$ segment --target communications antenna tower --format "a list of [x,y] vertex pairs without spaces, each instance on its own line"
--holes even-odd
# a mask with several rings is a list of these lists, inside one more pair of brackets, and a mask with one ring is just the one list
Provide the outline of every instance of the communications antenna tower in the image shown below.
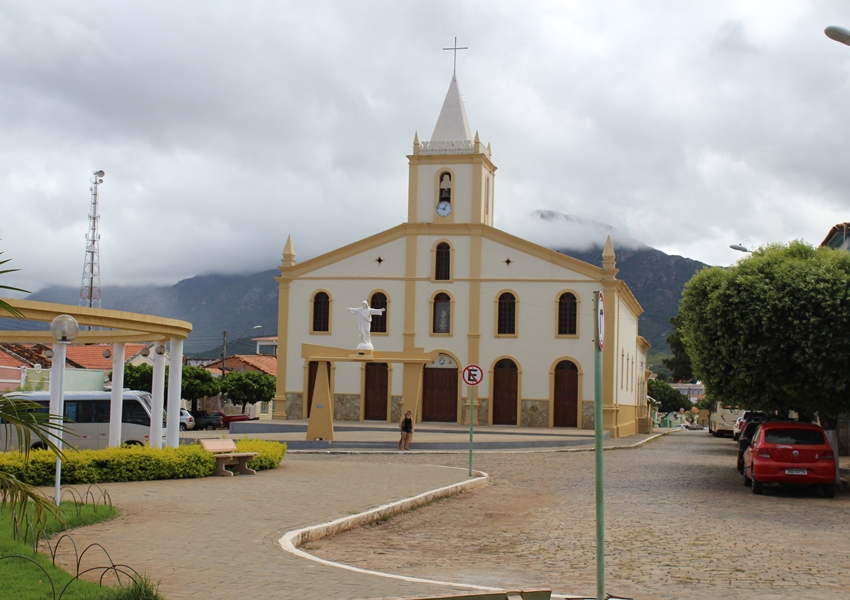
[[98,229],[99,217],[99,206],[98,185],[103,183],[104,171],[99,170],[92,173],[91,181],[91,203],[88,218],[88,231],[86,235],[86,248],[80,295],[80,306],[101,308],[101,297],[99,251],[99,245],[100,235]]

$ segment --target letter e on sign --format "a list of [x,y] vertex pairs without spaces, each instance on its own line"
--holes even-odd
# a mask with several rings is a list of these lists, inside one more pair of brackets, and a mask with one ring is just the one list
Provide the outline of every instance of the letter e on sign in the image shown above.
[[480,384],[483,379],[483,371],[480,366],[472,364],[474,365],[469,365],[464,368],[462,374],[463,381],[470,386],[476,386]]

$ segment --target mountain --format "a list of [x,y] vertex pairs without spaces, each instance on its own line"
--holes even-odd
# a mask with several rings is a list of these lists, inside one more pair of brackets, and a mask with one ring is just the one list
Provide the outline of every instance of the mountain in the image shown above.
[[[236,338],[277,335],[277,317],[278,285],[274,278],[280,271],[275,269],[249,275],[202,275],[181,281],[172,286],[102,287],[102,308],[156,315],[188,321],[193,324],[193,331],[184,345],[184,352],[189,355],[217,348],[220,354],[223,330],[228,330],[228,354],[239,352],[253,352],[253,344],[244,341],[235,346]],[[27,299],[76,305],[79,301],[79,288],[52,286],[30,295]],[[261,325],[263,329],[253,330],[254,325]],[[217,355],[215,351],[206,354]]]
[[[191,322],[195,328],[183,347],[187,355],[220,356],[223,329],[228,331],[228,353],[254,352],[249,337],[277,335],[278,283],[273,279],[278,273],[277,268],[249,275],[200,275],[169,286],[106,287],[102,289],[102,308],[158,315]],[[645,311],[640,320],[640,332],[651,344],[653,357],[669,352],[665,339],[671,329],[670,318],[677,314],[682,288],[693,274],[707,265],[681,256],[667,254],[633,239],[602,223],[550,211],[537,211],[521,226],[525,238],[578,259],[601,267],[602,248],[606,237],[610,235],[614,244],[619,278],[626,282]],[[79,299],[79,288],[49,287],[28,296],[28,299],[77,305]],[[15,325],[0,322],[0,328],[11,328]],[[261,325],[263,329],[253,330],[254,325]]]
[[[618,271],[617,278],[626,282],[645,312],[640,316],[639,333],[648,340],[655,352],[669,353],[665,338],[673,330],[669,320],[678,313],[678,305],[684,285],[696,272],[709,265],[676,255],[669,255],[659,250],[646,246],[636,249],[620,248],[614,243]],[[602,246],[594,246],[588,249],[580,250],[565,248],[557,251],[594,265],[601,267]]]

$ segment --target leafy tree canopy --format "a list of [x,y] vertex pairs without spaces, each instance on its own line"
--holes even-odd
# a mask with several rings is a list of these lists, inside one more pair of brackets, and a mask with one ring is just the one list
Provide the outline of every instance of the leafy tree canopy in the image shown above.
[[276,377],[257,372],[240,372],[236,371],[226,375],[221,382],[221,392],[233,403],[242,405],[242,414],[244,414],[247,403],[253,404],[263,401],[271,401],[274,397],[276,385]]
[[663,359],[663,363],[666,368],[670,370],[672,380],[678,382],[694,382],[693,370],[691,364],[690,358],[687,353],[683,342],[681,336],[680,328],[681,324],[681,315],[677,315],[670,319],[670,323],[674,325],[675,328],[671,334],[665,338],[672,352],[672,357]]
[[818,412],[822,419],[831,420],[850,409],[850,347],[845,336],[850,324],[850,253],[826,248],[814,248],[800,240],[786,245],[772,245],[759,249],[730,269],[710,268],[700,271],[686,284],[680,308],[682,340],[693,365],[694,373],[703,381],[710,396],[725,403],[784,414],[791,409],[803,414]]
[[678,391],[667,383],[656,379],[649,379],[647,382],[647,391],[648,395],[660,403],[659,412],[678,412],[681,408],[690,411],[693,406],[688,397]]
[[152,387],[153,367],[149,364],[134,365],[129,363],[125,363],[124,368],[124,387],[133,390],[152,392]]

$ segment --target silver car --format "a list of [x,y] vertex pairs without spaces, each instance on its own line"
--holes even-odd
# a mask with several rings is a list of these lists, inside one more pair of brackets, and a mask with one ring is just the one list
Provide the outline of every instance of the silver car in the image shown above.
[[193,429],[195,425],[195,421],[193,416],[189,413],[187,409],[181,408],[180,411],[180,422],[179,427],[180,431],[184,431]]

